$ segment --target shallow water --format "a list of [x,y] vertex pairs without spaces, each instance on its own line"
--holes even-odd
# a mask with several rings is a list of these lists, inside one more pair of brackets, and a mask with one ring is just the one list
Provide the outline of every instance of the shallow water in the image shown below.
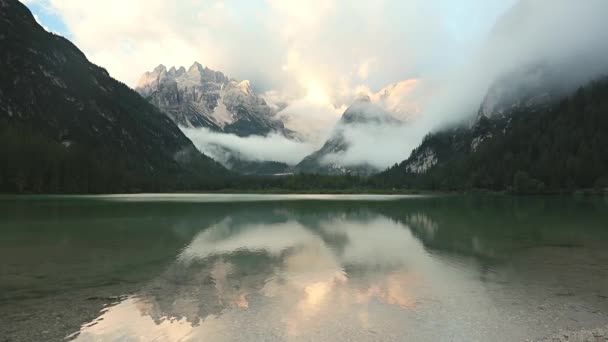
[[290,195],[121,195],[117,196],[0,197],[0,336],[6,341],[74,340],[79,341],[450,341],[520,341],[536,339],[562,331],[608,325],[608,202],[602,198],[555,198]]

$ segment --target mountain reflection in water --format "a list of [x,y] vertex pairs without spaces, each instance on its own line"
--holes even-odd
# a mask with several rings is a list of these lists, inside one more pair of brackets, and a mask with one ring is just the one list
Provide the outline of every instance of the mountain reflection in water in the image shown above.
[[[606,202],[594,200],[450,197],[409,199],[390,201],[313,201],[222,203],[92,200],[89,204],[93,214],[83,218],[81,205],[60,202],[51,210],[63,221],[89,222],[90,229],[100,228],[123,237],[102,248],[118,248],[120,256],[107,256],[104,263],[119,264],[132,257],[146,270],[131,276],[129,290],[83,326],[68,338],[78,341],[115,340],[154,340],[161,341],[202,340],[220,341],[283,340],[456,340],[518,340],[544,336],[565,328],[581,328],[588,324],[606,324],[608,277],[607,260]],[[64,232],[74,246],[83,237],[80,232]],[[81,276],[83,282],[95,280],[90,269]],[[37,214],[46,219],[49,208],[42,205]],[[117,276],[110,271],[97,277]],[[161,263],[158,255],[167,255]]]

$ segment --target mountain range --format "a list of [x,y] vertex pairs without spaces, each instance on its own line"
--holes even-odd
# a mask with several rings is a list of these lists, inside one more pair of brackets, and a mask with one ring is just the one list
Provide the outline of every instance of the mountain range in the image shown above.
[[282,121],[276,117],[276,111],[269,106],[264,99],[256,94],[248,80],[238,81],[229,78],[221,72],[212,70],[196,62],[187,70],[183,67],[167,69],[164,65],[160,65],[150,72],[146,72],[141,78],[136,89],[142,96],[156,106],[177,124],[186,127],[205,127],[218,132],[233,134],[243,137],[254,135],[264,136],[270,133],[279,133],[287,137],[292,137],[293,133],[285,127]]
[[286,128],[276,110],[255,92],[249,81],[237,81],[195,62],[189,69],[159,67],[143,75],[136,91],[113,79],[106,70],[88,61],[87,57],[68,40],[41,27],[26,6],[16,0],[0,0],[0,132],[0,192],[87,193],[139,191],[208,190],[245,186],[258,189],[286,186],[290,189],[310,188],[316,181],[328,190],[338,178],[343,186],[367,184],[376,188],[393,188],[451,190],[483,189],[526,193],[608,187],[608,77],[598,74],[592,82],[580,77],[578,83],[572,82],[570,64],[533,63],[505,74],[491,85],[469,121],[429,133],[407,159],[383,172],[367,162],[346,161],[357,130],[406,124],[420,113],[419,104],[408,100],[408,95],[419,81],[398,82],[375,94],[359,97],[343,114],[322,147],[294,166],[274,161],[251,161],[250,157],[222,146],[213,147],[229,156],[221,162],[242,174],[277,174],[294,173],[372,176],[359,181],[354,177],[335,178],[304,175],[287,178],[236,178],[225,167],[199,151],[183,132],[183,128],[204,128],[215,134],[232,134],[243,137],[279,134],[289,139],[296,139],[297,133]]
[[[287,129],[284,121],[290,118],[283,116],[254,91],[250,81],[238,81],[225,76],[222,72],[212,70],[196,62],[188,69],[183,67],[167,69],[164,65],[160,65],[153,70],[142,75],[136,89],[145,98],[157,107],[182,128],[205,128],[217,133],[232,134],[242,137],[278,134],[292,140],[300,140],[305,134]],[[249,156],[223,145],[219,142],[206,142],[204,149],[229,169],[244,174],[318,173],[331,175],[348,174],[368,175],[382,170],[367,164],[353,165],[346,165],[339,159],[350,147],[344,136],[345,131],[353,127],[362,127],[369,124],[375,125],[389,124],[388,120],[403,121],[413,120],[420,110],[417,103],[407,97],[417,85],[418,80],[406,80],[389,85],[363,100],[358,99],[345,112],[320,150],[308,156],[297,165],[291,165],[273,160],[254,160]]]

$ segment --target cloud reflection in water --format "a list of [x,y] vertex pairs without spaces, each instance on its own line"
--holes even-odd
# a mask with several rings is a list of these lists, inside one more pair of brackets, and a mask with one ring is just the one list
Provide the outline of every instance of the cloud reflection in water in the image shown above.
[[258,323],[273,331],[280,338],[303,336],[308,331],[340,320],[369,328],[370,324],[369,306],[379,304],[395,306],[401,309],[414,310],[419,299],[419,289],[424,283],[423,277],[415,268],[433,262],[405,225],[379,215],[370,214],[363,218],[340,215],[327,217],[313,224],[305,225],[297,220],[288,218],[282,222],[268,224],[242,223],[229,217],[198,233],[166,270],[136,295],[109,309],[101,315],[95,324],[83,329],[78,339],[153,337],[159,340],[172,340],[210,338],[214,340],[230,340],[238,336],[239,330],[234,330],[235,321],[247,322],[246,316],[255,316]]

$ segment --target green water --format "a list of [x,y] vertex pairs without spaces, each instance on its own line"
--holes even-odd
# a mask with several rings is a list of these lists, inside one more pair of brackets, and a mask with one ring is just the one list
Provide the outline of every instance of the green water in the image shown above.
[[525,341],[551,335],[565,329],[593,328],[608,325],[608,201],[603,198],[531,198],[452,196],[441,197],[272,195],[140,195],[136,196],[68,197],[0,197],[0,341],[191,341]]

